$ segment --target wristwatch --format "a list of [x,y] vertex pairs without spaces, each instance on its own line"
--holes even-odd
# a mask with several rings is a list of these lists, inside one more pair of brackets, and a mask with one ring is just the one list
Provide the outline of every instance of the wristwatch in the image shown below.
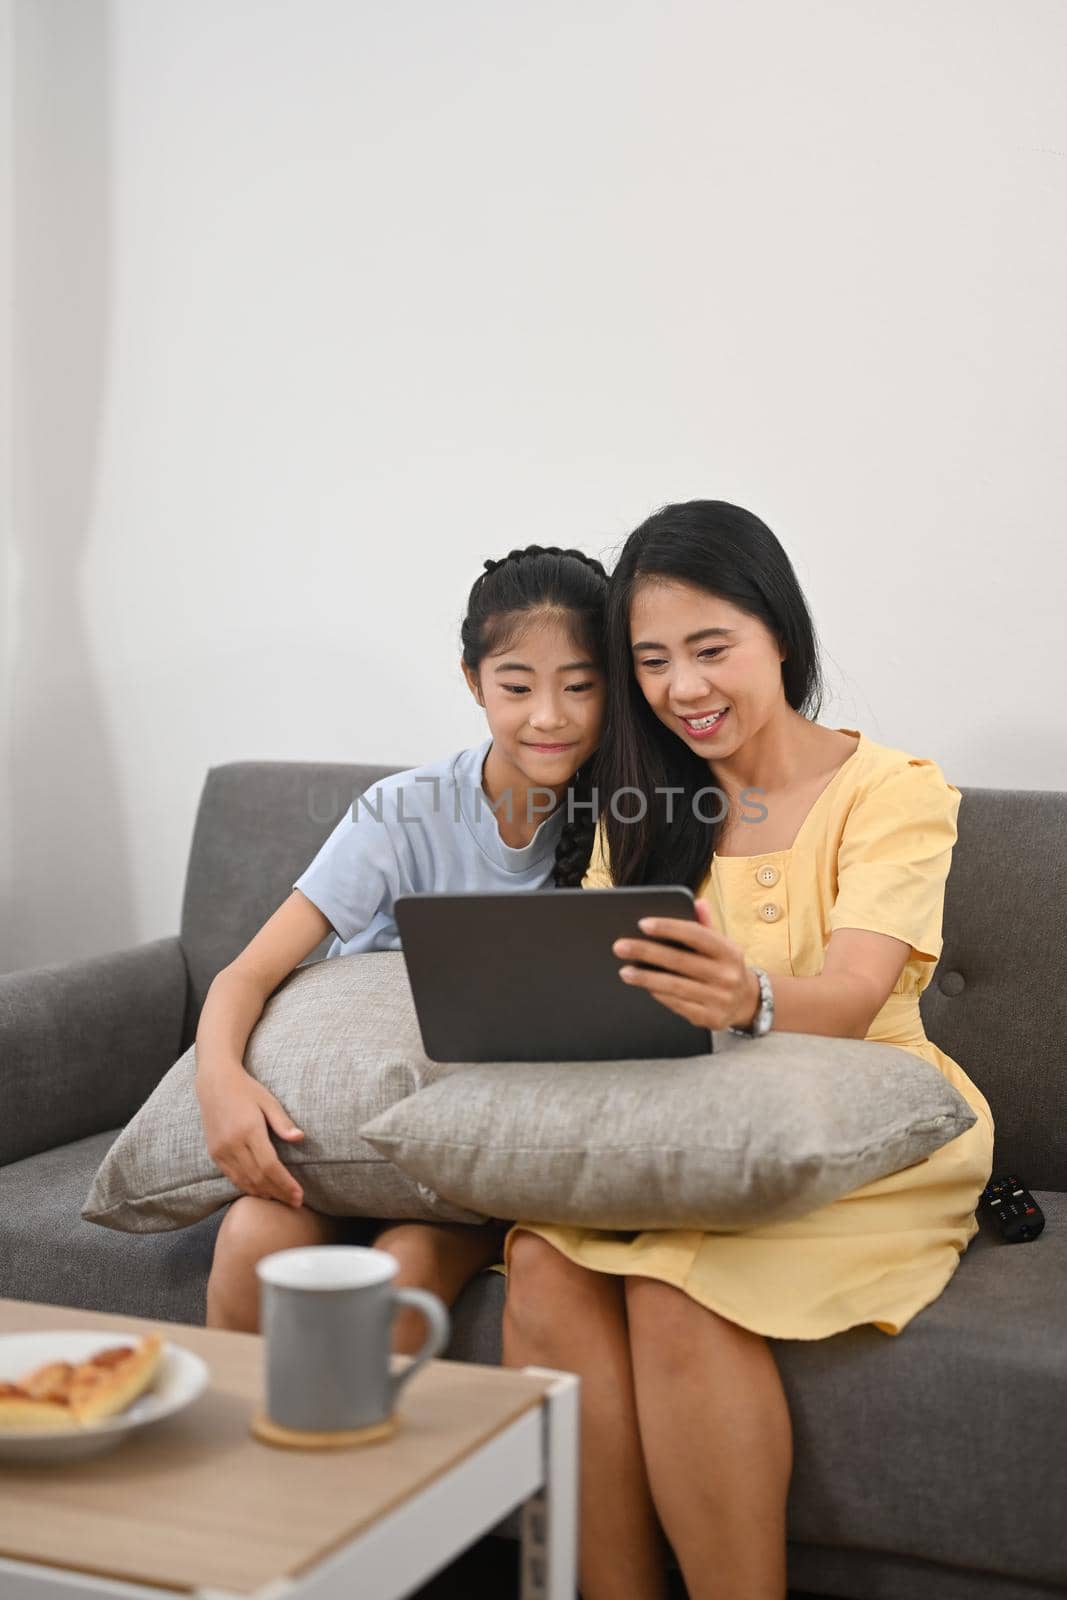
[[760,999],[758,1007],[751,1023],[744,1027],[730,1026],[729,1032],[747,1037],[762,1037],[772,1028],[774,1017],[774,998],[770,980],[766,972],[757,966],[751,965],[750,970],[755,973],[759,984]]

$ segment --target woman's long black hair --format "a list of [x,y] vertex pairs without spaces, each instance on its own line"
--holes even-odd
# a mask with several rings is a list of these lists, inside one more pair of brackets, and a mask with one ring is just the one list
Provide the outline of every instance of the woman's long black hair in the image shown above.
[[[608,579],[602,563],[578,550],[532,545],[511,551],[499,561],[486,560],[485,570],[473,584],[461,630],[464,664],[476,674],[485,656],[502,652],[528,619],[528,613],[538,610],[558,614],[577,645],[599,664],[604,660],[603,631]],[[566,812],[556,854],[554,881],[558,887],[579,887],[590,857],[595,828],[590,760],[574,774],[563,802]]]
[[[755,514],[723,501],[699,500],[665,506],[628,537],[612,576],[607,607],[605,648],[608,677],[607,713],[595,773],[614,884],[681,883],[695,890],[707,875],[722,823],[707,821],[707,801],[693,807],[693,796],[715,784],[713,768],[661,723],[648,704],[634,675],[629,616],[636,587],[646,578],[681,582],[721,597],[762,622],[784,650],[783,687],[787,704],[803,714],[817,716],[821,704],[822,681],[817,642],[810,612],[788,557],[772,531]],[[642,820],[620,820],[611,807],[612,796],[619,796],[615,810],[637,818],[640,798],[621,794],[635,788],[648,802]],[[667,798],[667,789],[682,790]]]

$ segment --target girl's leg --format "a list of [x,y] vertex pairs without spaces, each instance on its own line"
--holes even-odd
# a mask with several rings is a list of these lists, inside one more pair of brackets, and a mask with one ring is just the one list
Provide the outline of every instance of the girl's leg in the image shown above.
[[295,1209],[276,1200],[243,1195],[230,1204],[217,1235],[213,1262],[208,1282],[206,1326],[248,1332],[259,1331],[259,1281],[255,1272],[256,1262],[274,1251],[303,1246],[338,1242],[344,1219],[327,1216],[305,1206]]
[[580,1569],[582,1600],[661,1600],[666,1593],[664,1551],[642,1459],[627,1334],[622,1280],[577,1266],[535,1234],[519,1231],[511,1241],[504,1327],[504,1363],[509,1366],[539,1365],[577,1373],[581,1378]]
[[[206,1326],[258,1332],[259,1284],[255,1264],[273,1251],[309,1245],[341,1243],[349,1237],[353,1219],[333,1217],[304,1206],[294,1209],[274,1200],[242,1195],[230,1205],[217,1236],[213,1263],[208,1283]],[[396,1284],[430,1288],[451,1306],[463,1287],[478,1271],[500,1259],[504,1227],[423,1223],[386,1223],[373,1243],[395,1255],[400,1263]],[[404,1310],[396,1318],[393,1349],[412,1354],[425,1339],[425,1324],[416,1312]]]
[[766,1340],[704,1308],[674,1287],[642,1277],[626,1280],[626,1297],[640,1434],[654,1502],[683,1572],[690,1600],[783,1600],[786,1595],[786,1502],[792,1466],[792,1427],[776,1362]]
[[[480,1271],[501,1260],[505,1224],[474,1225],[425,1222],[386,1223],[373,1245],[394,1255],[400,1264],[394,1285],[429,1289],[451,1307],[469,1281]],[[425,1320],[412,1308],[402,1308],[394,1323],[393,1350],[414,1355],[426,1339]]]

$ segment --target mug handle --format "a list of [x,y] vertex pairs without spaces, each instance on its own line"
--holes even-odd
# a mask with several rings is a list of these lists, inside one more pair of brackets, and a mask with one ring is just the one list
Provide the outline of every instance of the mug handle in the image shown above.
[[414,1288],[399,1288],[394,1290],[394,1314],[403,1305],[409,1305],[422,1314],[428,1325],[427,1338],[406,1369],[390,1375],[390,1407],[395,1407],[400,1390],[420,1368],[444,1349],[449,1340],[451,1328],[449,1313],[441,1300],[430,1292]]

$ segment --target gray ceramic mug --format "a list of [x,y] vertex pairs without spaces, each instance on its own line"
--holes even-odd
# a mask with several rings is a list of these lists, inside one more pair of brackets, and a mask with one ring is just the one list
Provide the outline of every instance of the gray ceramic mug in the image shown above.
[[[375,1427],[391,1420],[401,1386],[447,1345],[451,1324],[444,1303],[427,1291],[391,1286],[399,1262],[385,1251],[357,1246],[329,1245],[288,1249],[266,1256],[255,1266],[261,1285],[261,1325],[266,1344],[266,1418],[283,1429],[331,1433]],[[390,1348],[393,1322],[400,1306],[412,1305],[427,1319],[427,1339],[406,1368],[391,1373]]]

